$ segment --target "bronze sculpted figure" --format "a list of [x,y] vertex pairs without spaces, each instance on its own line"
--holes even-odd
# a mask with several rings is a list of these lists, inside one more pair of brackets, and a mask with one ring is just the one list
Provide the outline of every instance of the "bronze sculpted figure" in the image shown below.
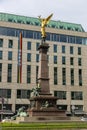
[[46,38],[46,34],[45,29],[46,25],[48,24],[50,20],[53,15],[52,13],[51,15],[50,15],[46,18],[41,18],[41,16],[38,16],[41,23],[41,36],[43,41],[45,42]]

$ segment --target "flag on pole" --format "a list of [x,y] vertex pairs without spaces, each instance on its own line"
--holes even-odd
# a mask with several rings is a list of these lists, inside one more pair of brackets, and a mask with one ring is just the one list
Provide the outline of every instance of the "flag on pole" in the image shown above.
[[19,34],[18,45],[18,68],[17,81],[18,83],[22,83],[22,33]]

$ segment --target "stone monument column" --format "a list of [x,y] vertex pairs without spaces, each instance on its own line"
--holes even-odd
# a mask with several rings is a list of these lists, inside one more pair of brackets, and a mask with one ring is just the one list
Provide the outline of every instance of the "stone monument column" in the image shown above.
[[41,44],[38,49],[39,49],[40,58],[39,63],[39,67],[38,78],[38,82],[41,89],[40,92],[40,94],[45,95],[50,94],[49,80],[49,71],[48,64],[47,53],[49,46],[48,44],[44,43],[45,44]]

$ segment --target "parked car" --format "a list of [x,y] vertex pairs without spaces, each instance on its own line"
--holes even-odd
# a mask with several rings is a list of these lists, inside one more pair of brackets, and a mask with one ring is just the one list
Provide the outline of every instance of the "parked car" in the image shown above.
[[6,122],[10,122],[12,120],[8,118],[6,118],[1,121],[2,123]]
[[72,116],[72,113],[70,111],[66,111],[66,115],[68,116]]
[[81,110],[75,110],[74,113],[75,116],[84,116],[85,114],[85,112]]
[[84,115],[81,119],[81,121],[87,121],[87,115]]

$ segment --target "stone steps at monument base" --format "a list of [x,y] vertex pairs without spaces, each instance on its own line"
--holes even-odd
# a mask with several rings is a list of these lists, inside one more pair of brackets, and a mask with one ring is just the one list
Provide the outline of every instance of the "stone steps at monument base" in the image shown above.
[[59,116],[36,116],[38,117],[34,116],[36,117],[17,117],[16,122],[18,123],[23,122],[27,122],[25,123],[30,122],[44,122],[44,121],[48,122],[52,121],[55,122],[59,120],[70,120],[70,117],[65,117],[61,116],[63,117]]

